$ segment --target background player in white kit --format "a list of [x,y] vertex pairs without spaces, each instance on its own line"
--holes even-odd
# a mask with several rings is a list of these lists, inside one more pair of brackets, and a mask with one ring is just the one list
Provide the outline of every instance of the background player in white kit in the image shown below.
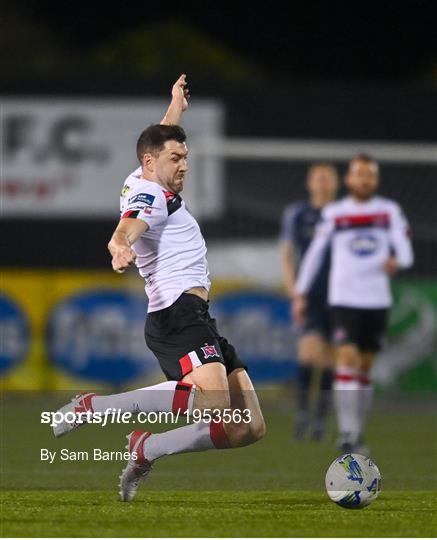
[[[172,411],[190,415],[194,409],[203,411],[208,409],[217,411],[213,421],[199,422],[158,434],[136,431],[128,435],[128,448],[132,457],[120,478],[120,494],[123,501],[131,501],[135,495],[139,479],[148,475],[153,462],[162,456],[186,452],[245,446],[259,440],[265,433],[265,424],[254,389],[246,370],[232,345],[219,334],[215,322],[208,313],[208,296],[210,285],[205,243],[196,220],[188,211],[179,194],[182,190],[187,167],[188,150],[184,131],[178,124],[183,113],[189,106],[185,75],[181,75],[173,87],[171,104],[161,124],[149,126],[139,137],[136,151],[141,166],[127,178],[123,187],[120,201],[121,219],[108,245],[112,258],[112,267],[118,273],[122,273],[135,262],[146,283],[146,291],[149,299],[145,333],[147,344],[157,357],[168,381],[154,386],[109,396],[86,394],[77,397],[60,411],[103,413],[108,409],[133,412]],[[54,428],[55,436],[62,436],[81,424],[63,421]]]
[[392,304],[389,277],[399,269],[410,267],[413,263],[413,253],[409,235],[408,224],[398,204],[392,200],[375,195],[379,182],[379,166],[373,159],[364,155],[359,155],[350,162],[345,181],[349,192],[348,196],[325,207],[322,213],[322,221],[304,258],[299,272],[294,303],[294,317],[301,322],[305,319],[306,297],[328,246],[332,249],[328,291],[328,302],[331,309],[333,342],[336,347],[336,370],[334,386],[334,398],[340,435],[339,445],[346,453],[359,449],[366,415],[372,401],[372,389],[369,374],[375,355],[380,350],[386,328],[389,308]]

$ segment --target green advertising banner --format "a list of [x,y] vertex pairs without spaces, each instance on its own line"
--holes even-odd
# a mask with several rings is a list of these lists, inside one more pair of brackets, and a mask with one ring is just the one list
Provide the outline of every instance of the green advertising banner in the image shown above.
[[437,392],[437,286],[434,280],[400,280],[394,282],[393,289],[395,302],[391,314],[387,344],[383,352],[379,355],[374,370],[374,379],[381,387],[407,391],[420,391]]

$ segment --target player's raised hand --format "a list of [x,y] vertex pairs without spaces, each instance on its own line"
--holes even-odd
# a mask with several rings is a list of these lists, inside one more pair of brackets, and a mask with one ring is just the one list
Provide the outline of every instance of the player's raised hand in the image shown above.
[[173,101],[179,104],[183,112],[188,108],[188,101],[190,97],[189,91],[186,80],[186,74],[182,74],[174,84],[172,88],[172,97]]
[[135,252],[128,246],[124,246],[116,250],[113,256],[112,261],[112,267],[115,272],[120,274],[124,273],[126,269],[132,265],[135,262],[136,256]]

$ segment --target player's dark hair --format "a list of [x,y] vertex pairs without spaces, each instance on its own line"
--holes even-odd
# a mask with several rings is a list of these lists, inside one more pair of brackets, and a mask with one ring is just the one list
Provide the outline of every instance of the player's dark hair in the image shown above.
[[145,129],[140,135],[138,139],[136,148],[138,160],[139,160],[141,164],[144,154],[149,153],[155,154],[160,152],[164,147],[166,141],[173,140],[182,143],[186,141],[186,134],[182,127],[177,125],[172,125],[154,124]]

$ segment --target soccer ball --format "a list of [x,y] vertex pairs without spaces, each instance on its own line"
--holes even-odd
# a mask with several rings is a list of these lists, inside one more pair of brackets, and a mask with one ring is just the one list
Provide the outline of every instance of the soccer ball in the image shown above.
[[346,454],[337,458],[330,466],[326,474],[325,483],[328,495],[332,501],[345,508],[352,509],[359,509],[367,506],[378,497],[381,487],[381,475],[379,470],[375,463],[370,459],[360,454]]

